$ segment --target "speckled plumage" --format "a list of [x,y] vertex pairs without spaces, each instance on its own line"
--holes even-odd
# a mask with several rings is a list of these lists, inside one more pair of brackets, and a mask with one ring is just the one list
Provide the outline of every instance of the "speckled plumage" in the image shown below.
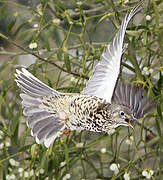
[[[55,108],[57,113],[59,111],[58,116],[62,119],[67,119],[67,123],[66,126],[72,130],[87,130],[97,132],[107,131],[108,128],[104,127],[105,121],[111,121],[110,116],[110,112],[109,108],[110,104],[106,102],[106,100],[99,98],[95,96],[89,95],[73,94],[69,95],[63,94],[65,95],[61,95],[59,98],[51,97],[43,97],[42,100],[41,108],[45,109],[46,111],[50,108],[49,112],[52,112]],[[46,101],[49,100],[49,103]]]
[[23,92],[20,96],[23,99],[22,104],[24,107],[24,115],[28,116],[27,126],[32,129],[31,134],[36,138],[36,142],[40,143],[44,142],[45,146],[49,147],[56,137],[58,137],[63,134],[68,134],[70,130],[87,130],[97,132],[106,132],[119,126],[128,126],[132,127],[131,122],[134,119],[142,117],[147,112],[151,109],[152,106],[148,105],[148,98],[144,98],[143,95],[142,90],[136,90],[135,86],[126,85],[118,83],[117,88],[116,85],[120,70],[121,59],[125,46],[123,44],[124,37],[127,26],[130,20],[141,8],[141,5],[135,7],[132,11],[125,16],[120,29],[114,39],[107,47],[105,52],[103,53],[99,62],[96,66],[92,75],[83,91],[79,94],[75,93],[61,93],[51,88],[43,83],[35,77],[24,68],[20,71],[16,69],[16,82]]

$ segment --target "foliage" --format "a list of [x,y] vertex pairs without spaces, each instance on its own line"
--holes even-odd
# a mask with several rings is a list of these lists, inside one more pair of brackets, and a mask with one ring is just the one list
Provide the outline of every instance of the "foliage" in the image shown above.
[[129,1],[119,0],[115,1],[99,0],[84,1],[70,0],[71,1],[56,0],[24,1],[24,4],[19,1],[4,1],[0,0],[0,21],[5,23],[0,28],[1,43],[0,84],[0,179],[11,179],[17,177],[17,179],[54,179],[58,180],[63,179],[123,179],[123,174],[126,179],[128,172],[131,179],[142,179],[146,176],[150,176],[154,179],[163,179],[163,137],[162,133],[163,125],[163,79],[162,75],[163,67],[163,50],[162,46],[163,42],[163,23],[161,20],[163,13],[162,9],[163,5],[162,0],[148,0],[143,3],[144,8],[139,18],[136,23],[130,23],[127,31],[125,40],[128,44],[128,48],[125,52],[123,58],[121,79],[127,82],[134,82],[143,87],[147,90],[147,94],[159,102],[155,111],[148,114],[135,125],[135,130],[127,129],[124,127],[118,129],[110,135],[104,133],[98,134],[91,132],[72,132],[69,137],[58,138],[48,150],[42,145],[37,145],[34,140],[30,135],[30,130],[26,128],[25,118],[22,114],[22,110],[19,95],[20,91],[16,85],[14,79],[15,68],[25,64],[29,65],[28,70],[51,87],[63,92],[80,92],[85,84],[92,71],[94,64],[99,58],[105,47],[105,44],[109,43],[119,28],[120,23],[127,11],[132,9],[140,1]]

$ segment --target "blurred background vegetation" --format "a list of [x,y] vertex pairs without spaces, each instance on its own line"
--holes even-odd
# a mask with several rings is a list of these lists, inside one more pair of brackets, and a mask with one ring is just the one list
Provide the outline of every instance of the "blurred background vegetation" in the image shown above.
[[128,44],[128,48],[125,52],[123,58],[121,80],[132,83],[134,82],[144,87],[149,95],[158,102],[157,109],[143,117],[135,126],[135,130],[133,131],[125,127],[119,128],[109,134],[88,132],[72,132],[69,137],[65,137],[55,140],[54,144],[48,149],[41,145],[37,145],[34,140],[30,135],[30,131],[26,125],[26,119],[22,114],[21,101],[19,97],[20,89],[16,86],[14,74],[16,68],[25,67],[38,78],[50,86],[62,92],[80,92],[83,88],[88,78],[91,74],[93,66],[100,58],[106,44],[110,42],[118,30],[121,22],[127,11],[129,11],[141,1],[137,0],[80,0],[0,0],[0,179],[49,179],[62,180],[70,179],[74,180],[115,179],[143,179],[147,178],[156,179],[163,179],[163,79],[162,75],[163,67],[163,4],[162,0],[147,0],[143,1],[143,9],[141,13],[137,14],[127,29],[125,40]]

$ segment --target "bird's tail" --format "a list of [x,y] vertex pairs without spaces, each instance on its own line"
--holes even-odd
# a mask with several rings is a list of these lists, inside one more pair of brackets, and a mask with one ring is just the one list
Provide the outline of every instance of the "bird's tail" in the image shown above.
[[24,93],[20,94],[20,96],[22,99],[22,104],[24,107],[24,112],[23,110],[24,115],[28,116],[28,120],[27,123],[28,127],[32,128],[31,133],[32,136],[36,137],[36,142],[40,144],[40,143],[44,142],[45,146],[49,147],[56,137],[58,137],[65,128],[65,124],[59,120],[58,114],[54,105],[51,109],[41,108],[42,104],[43,106],[42,97],[49,96],[51,96],[55,98],[59,98],[61,93],[58,92],[48,86],[39,80],[26,70],[26,69],[22,68],[22,70],[16,70],[16,80],[15,80],[17,84]]

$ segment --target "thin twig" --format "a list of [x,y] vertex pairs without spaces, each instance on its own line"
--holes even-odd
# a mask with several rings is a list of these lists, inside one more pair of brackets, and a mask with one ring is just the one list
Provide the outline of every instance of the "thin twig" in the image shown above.
[[145,130],[149,132],[154,136],[156,137],[157,135],[151,130],[137,121],[135,122],[140,126],[142,126]]
[[73,75],[79,77],[86,79],[88,79],[88,76],[82,75],[84,74],[80,74],[70,71],[69,71],[56,64],[55,62],[49,61],[46,60],[38,55],[31,51],[26,49],[20,45],[18,44],[10,38],[3,35],[4,36],[0,36],[2,37],[12,44],[19,48],[25,52],[27,52],[27,53],[32,55],[36,57],[37,58],[42,61],[50,64],[56,67],[62,71]]

